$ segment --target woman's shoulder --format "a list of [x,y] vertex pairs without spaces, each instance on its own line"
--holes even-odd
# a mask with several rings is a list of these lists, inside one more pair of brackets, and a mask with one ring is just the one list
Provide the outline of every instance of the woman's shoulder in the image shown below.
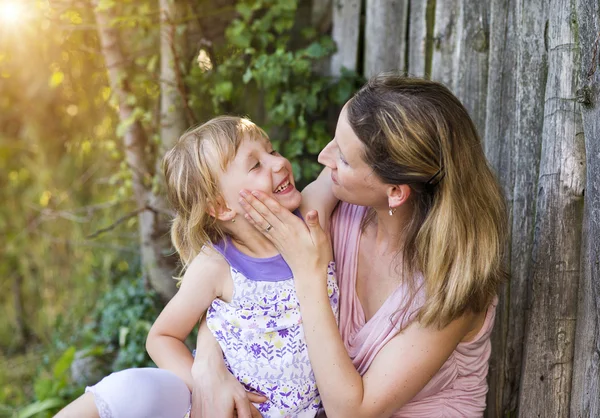
[[368,207],[351,204],[346,202],[340,201],[333,214],[333,218],[332,222],[337,224],[344,223],[348,224],[349,223],[360,222],[368,208]]

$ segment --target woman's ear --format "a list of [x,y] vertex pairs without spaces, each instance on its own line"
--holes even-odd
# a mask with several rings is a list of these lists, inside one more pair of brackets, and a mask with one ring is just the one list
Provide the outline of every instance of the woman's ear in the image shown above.
[[407,201],[411,194],[412,190],[409,185],[403,184],[400,185],[390,186],[387,191],[388,197],[388,204],[391,209],[395,209],[399,207]]

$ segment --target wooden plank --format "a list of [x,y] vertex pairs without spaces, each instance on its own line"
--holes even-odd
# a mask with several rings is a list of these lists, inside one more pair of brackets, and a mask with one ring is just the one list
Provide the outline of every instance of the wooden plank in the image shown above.
[[547,54],[545,46],[545,26],[546,20],[545,0],[509,1],[499,0],[492,3],[490,72],[488,90],[485,148],[488,158],[497,171],[509,203],[510,235],[507,263],[510,279],[501,292],[497,320],[492,338],[493,352],[490,367],[490,389],[488,397],[487,417],[514,416],[517,410],[522,364],[524,333],[531,273],[531,259],[535,210],[535,196],[540,158],[547,65]]
[[364,62],[364,76],[369,77],[385,71],[404,71],[405,62],[406,32],[408,5],[408,0],[366,0],[366,9],[365,39]]
[[480,135],[484,137],[485,127],[488,68],[489,34],[489,18],[490,0],[436,0],[434,36],[434,46],[432,68],[432,78],[445,84],[459,97],[469,112],[478,129]]
[[449,89],[454,89],[454,82],[456,78],[457,66],[456,52],[458,44],[458,38],[462,30],[460,26],[462,21],[461,12],[462,14],[461,0],[436,0],[435,8],[433,49],[432,62],[432,70],[431,79],[444,83]]
[[548,77],[546,87],[541,160],[538,184],[533,255],[533,270],[530,315],[527,330],[519,411],[519,417],[565,417],[569,414],[580,264],[581,237],[583,210],[583,192],[585,185],[585,154],[580,107],[574,99],[577,88],[577,79],[579,58],[576,43],[576,23],[572,19],[571,11],[575,9],[575,0],[550,0],[547,32],[548,64]]
[[427,10],[428,2],[423,0],[410,0],[409,21],[408,56],[408,74],[412,76],[421,77],[425,76],[426,61],[427,55],[426,47],[427,41]]
[[598,60],[600,56],[600,3],[591,1],[579,0],[577,4],[579,43],[581,53],[580,82],[577,97],[582,106],[583,127],[586,147],[587,177],[585,193],[584,232],[582,251],[582,275],[580,280],[579,305],[577,320],[570,415],[572,417],[600,417],[600,242],[598,238],[600,234],[600,98],[597,94],[600,90],[600,71]]
[[[516,102],[516,78],[517,54],[515,16],[516,0],[492,0],[490,23],[490,56],[487,100],[486,127],[485,136],[483,140],[486,156],[497,175],[507,199],[507,206],[509,217],[509,236],[512,236],[512,190],[514,189],[516,140],[515,136]],[[512,316],[516,312],[509,310],[512,280],[500,288],[494,328],[491,336],[492,346],[488,379],[489,387],[487,398],[486,418],[501,417],[504,409],[503,398],[507,378],[508,344],[507,335],[510,329]],[[505,267],[508,272],[511,266],[510,245],[508,240],[505,256]]]
[[332,15],[333,24],[332,33],[332,38],[337,46],[337,51],[331,56],[331,74],[334,76],[339,76],[343,67],[353,71],[357,70],[358,49],[360,26],[361,0],[335,0],[331,3],[333,8]]
[[461,99],[478,129],[479,133],[483,138],[485,131],[489,49],[489,26],[490,0],[462,0],[461,4],[462,10],[460,16],[462,20],[458,37],[457,58],[454,89],[455,94]]

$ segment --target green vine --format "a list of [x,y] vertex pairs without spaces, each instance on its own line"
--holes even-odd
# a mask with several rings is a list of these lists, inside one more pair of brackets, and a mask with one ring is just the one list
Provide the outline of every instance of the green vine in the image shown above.
[[189,83],[196,92],[192,105],[204,119],[222,113],[247,115],[266,129],[270,135],[275,147],[292,162],[296,179],[305,185],[322,169],[315,161],[318,153],[332,138],[331,114],[345,103],[361,81],[356,74],[345,71],[341,77],[334,80],[315,71],[335,50],[335,44],[329,37],[320,34],[311,28],[296,31],[298,0],[243,0],[236,5],[237,16],[226,30],[227,49],[212,51],[210,69],[196,67],[190,74]]

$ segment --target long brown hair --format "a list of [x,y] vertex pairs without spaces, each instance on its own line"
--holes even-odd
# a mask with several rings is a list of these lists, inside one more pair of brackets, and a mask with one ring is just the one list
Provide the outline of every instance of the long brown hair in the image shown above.
[[412,277],[421,272],[424,277],[425,302],[418,314],[419,320],[424,326],[435,325],[441,328],[467,311],[480,312],[486,308],[496,293],[498,284],[505,277],[501,263],[507,224],[505,203],[500,187],[486,160],[476,128],[461,102],[442,84],[427,80],[385,74],[372,78],[347,104],[348,120],[355,133],[364,145],[364,160],[385,184],[409,184],[412,190],[413,218],[405,228],[402,255],[404,271]]

